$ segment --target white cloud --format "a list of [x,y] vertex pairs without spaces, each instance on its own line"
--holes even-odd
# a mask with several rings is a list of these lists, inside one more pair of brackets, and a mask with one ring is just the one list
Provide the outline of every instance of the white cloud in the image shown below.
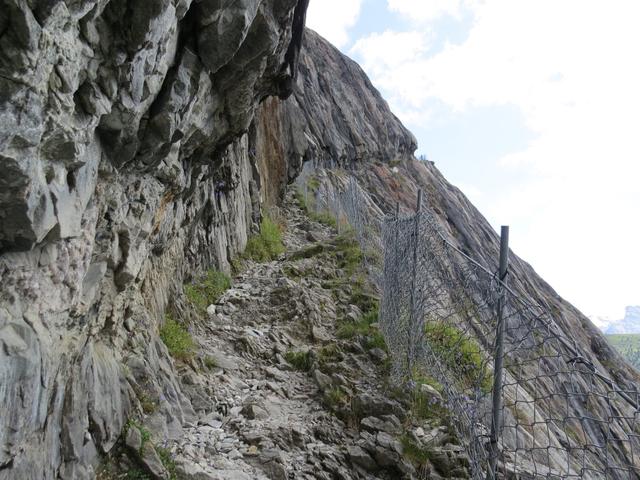
[[388,7],[390,11],[394,11],[402,14],[415,21],[431,21],[446,15],[450,15],[454,17],[459,17],[462,10],[463,3],[469,3],[462,0],[387,0]]
[[[514,169],[525,173],[528,181],[482,197],[480,208],[493,220],[512,223],[514,248],[534,265],[558,291],[590,314],[616,316],[626,304],[640,303],[640,220],[640,64],[636,61],[640,35],[636,20],[640,15],[640,3],[621,0],[601,2],[542,0],[489,0],[473,3],[474,20],[467,38],[460,45],[448,44],[435,54],[428,49],[430,38],[417,32],[431,30],[442,15],[460,15],[461,8],[469,8],[469,3],[452,1],[388,0],[389,9],[415,16],[409,32],[389,32],[360,39],[352,50],[403,120],[417,124],[429,116],[434,103],[447,105],[454,113],[477,107],[506,105],[518,107],[535,138],[526,149],[496,160],[497,168]],[[386,49],[381,46],[381,38],[390,43]]]
[[421,69],[416,67],[423,63],[429,50],[431,34],[428,29],[401,32],[387,31],[380,33],[375,33],[356,41],[349,53],[359,59],[362,66],[372,78],[377,86],[383,90],[386,98],[394,107],[394,112],[405,122],[409,124],[417,124],[426,120],[427,115],[423,108],[425,97],[419,93],[423,90],[424,78],[420,73]]
[[349,41],[348,29],[355,25],[360,14],[361,5],[363,0],[311,0],[307,12],[307,26],[316,31],[338,48],[344,47]]

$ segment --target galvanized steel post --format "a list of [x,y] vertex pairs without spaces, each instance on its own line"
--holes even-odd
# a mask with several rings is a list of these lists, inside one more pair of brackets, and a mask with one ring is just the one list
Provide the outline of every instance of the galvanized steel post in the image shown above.
[[496,479],[497,464],[499,453],[498,444],[502,420],[502,400],[504,343],[505,323],[504,319],[506,276],[507,276],[509,247],[509,226],[501,226],[501,232],[498,292],[496,339],[495,355],[494,360],[494,376],[492,402],[492,420],[491,427],[489,468],[487,474],[487,480],[492,480]]

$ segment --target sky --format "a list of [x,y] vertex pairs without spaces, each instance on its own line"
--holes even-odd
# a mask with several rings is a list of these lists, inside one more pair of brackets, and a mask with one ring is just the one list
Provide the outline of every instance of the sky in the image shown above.
[[451,183],[459,187],[498,230],[501,225],[510,225],[510,246],[562,295],[589,316],[621,320],[626,305],[640,305],[640,34],[640,2],[633,0],[419,0],[311,0],[306,23],[361,65],[397,115],[418,139],[418,152],[434,162]]

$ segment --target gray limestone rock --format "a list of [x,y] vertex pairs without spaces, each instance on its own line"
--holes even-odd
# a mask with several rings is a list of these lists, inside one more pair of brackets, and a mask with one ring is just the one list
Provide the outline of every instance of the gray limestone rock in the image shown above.
[[125,439],[126,446],[130,448],[134,451],[139,451],[142,446],[142,436],[138,428],[133,427],[128,429]]
[[319,388],[323,391],[331,387],[333,383],[331,377],[325,374],[318,369],[313,371],[312,375],[317,384]]
[[140,462],[144,465],[153,478],[159,480],[170,480],[170,474],[165,468],[157,452],[151,443],[145,442],[142,447],[139,454],[140,458]]
[[359,466],[370,472],[376,471],[379,468],[375,460],[364,450],[358,446],[347,446],[347,452],[350,459],[354,464]]

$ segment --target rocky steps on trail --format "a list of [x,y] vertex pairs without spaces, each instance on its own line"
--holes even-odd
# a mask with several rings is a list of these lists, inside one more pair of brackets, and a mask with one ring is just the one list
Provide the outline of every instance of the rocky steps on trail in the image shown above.
[[[176,471],[186,479],[212,480],[287,479],[378,479],[417,478],[416,469],[405,456],[401,436],[409,436],[416,445],[428,452],[435,465],[426,460],[419,466],[423,475],[429,474],[431,479],[467,477],[465,456],[449,432],[446,415],[425,420],[412,416],[403,395],[391,397],[385,352],[377,348],[370,348],[364,336],[341,340],[336,337],[336,329],[341,322],[358,322],[364,314],[352,302],[354,279],[363,274],[362,269],[349,273],[339,267],[339,254],[331,248],[337,234],[331,227],[309,220],[290,195],[282,211],[286,252],[280,259],[266,263],[248,261],[243,272],[234,278],[232,286],[205,315],[192,323],[192,334],[198,344],[197,357],[185,363],[176,363],[184,391],[196,411],[179,438],[167,442],[161,429],[154,431],[156,414],[144,415],[138,420],[142,428],[151,430],[150,442],[167,447],[177,466]],[[125,449],[111,460],[115,471],[127,471],[143,465],[148,473],[149,454],[135,458],[140,443],[134,443],[135,449]],[[301,352],[309,357],[309,364],[302,372],[286,360],[287,352]],[[332,399],[331,392],[340,391],[341,398]],[[203,365],[203,358],[211,359],[209,367]],[[435,402],[440,394],[431,391]],[[155,475],[163,479],[163,471]]]

